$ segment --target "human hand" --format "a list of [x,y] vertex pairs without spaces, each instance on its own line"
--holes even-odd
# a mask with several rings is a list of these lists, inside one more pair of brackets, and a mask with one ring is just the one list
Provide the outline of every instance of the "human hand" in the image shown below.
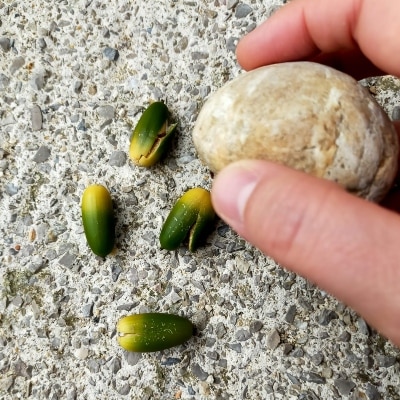
[[[347,193],[337,185],[270,162],[250,160],[232,164],[218,174],[213,184],[212,199],[216,211],[235,231],[285,267],[301,275],[336,297],[361,314],[370,324],[400,347],[400,215]],[[273,63],[306,59],[326,63],[359,78],[379,74],[383,71],[400,77],[400,54],[399,29],[400,9],[397,0],[336,0],[293,0],[255,30],[241,40],[237,48],[237,59],[246,70]]]

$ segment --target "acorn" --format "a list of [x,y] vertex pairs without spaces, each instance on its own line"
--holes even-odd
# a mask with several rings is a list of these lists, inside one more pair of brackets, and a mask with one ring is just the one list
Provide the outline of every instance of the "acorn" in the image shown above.
[[113,208],[111,196],[107,189],[101,185],[95,184],[87,187],[83,193],[81,205],[82,220],[85,234],[88,244],[92,251],[97,255],[104,258],[106,256],[113,250],[115,242],[115,223],[113,213]]
[[159,238],[161,247],[168,250],[175,250],[188,237],[188,247],[191,252],[195,251],[198,246],[204,241],[206,237],[213,227],[215,218],[215,213],[211,201],[211,195],[208,190],[201,188],[194,188],[187,191],[175,204],[163,225]]
[[117,338],[119,345],[128,351],[135,352],[152,352],[164,350],[184,343],[192,337],[194,330],[193,324],[186,318],[177,315],[165,313],[143,313],[141,314],[135,314],[123,317],[117,322]]
[[138,122],[131,136],[129,154],[132,161],[138,166],[149,167],[159,161],[166,151],[170,143],[177,124],[168,125],[168,120],[169,112],[167,106],[162,102],[153,102],[144,112]]

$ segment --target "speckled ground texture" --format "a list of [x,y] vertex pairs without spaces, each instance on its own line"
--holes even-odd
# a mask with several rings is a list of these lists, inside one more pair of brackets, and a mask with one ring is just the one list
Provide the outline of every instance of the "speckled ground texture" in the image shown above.
[[[163,221],[177,198],[186,190],[195,186],[210,187],[210,173],[198,160],[190,137],[199,109],[208,95],[241,72],[233,53],[238,39],[282,5],[283,0],[250,0],[243,4],[235,0],[159,1],[30,0],[17,2],[5,0],[0,7],[0,399],[303,399],[400,399],[399,351],[375,332],[355,313],[303,279],[288,272],[245,242],[219,220],[206,245],[191,255],[184,246],[173,253],[159,249],[158,237]],[[162,311],[188,316],[197,326],[198,334],[186,344],[158,353],[144,354],[126,353],[116,342],[115,323],[121,316],[143,311]],[[157,99],[165,100],[179,129],[167,159],[151,169],[139,169],[127,160],[130,133],[145,106]],[[79,200],[85,187],[91,183],[105,184],[112,194],[117,218],[117,251],[103,260],[93,255],[88,247],[82,229]],[[388,77],[365,81],[388,113],[399,116],[399,80]]]

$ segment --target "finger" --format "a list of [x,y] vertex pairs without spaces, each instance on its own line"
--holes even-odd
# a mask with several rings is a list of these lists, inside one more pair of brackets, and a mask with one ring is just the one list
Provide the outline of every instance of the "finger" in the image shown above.
[[318,179],[282,166],[262,161],[245,161],[233,164],[218,174],[214,182],[212,193],[213,204],[218,214],[243,237],[287,268],[307,278],[340,299],[360,313],[371,324],[400,346],[400,292],[397,287],[400,277],[398,238],[400,234],[400,216],[347,193],[332,182]]
[[309,60],[315,62],[329,66],[352,76],[358,80],[373,76],[378,76],[385,75],[385,72],[378,68],[358,50],[346,50],[330,53],[321,53]]
[[237,48],[237,56],[240,63],[246,70],[273,63],[313,58],[322,54],[330,54],[343,51],[348,52],[363,53],[369,61],[368,70],[373,63],[377,71],[382,70],[394,75],[400,75],[400,44],[397,38],[399,32],[398,23],[400,12],[397,2],[392,0],[382,0],[378,2],[374,0],[338,0],[334,2],[330,0],[296,0],[281,8],[264,23],[240,41]]

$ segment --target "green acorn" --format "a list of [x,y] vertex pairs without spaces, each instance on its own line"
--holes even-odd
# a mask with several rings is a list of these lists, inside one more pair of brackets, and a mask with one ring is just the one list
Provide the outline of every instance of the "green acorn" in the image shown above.
[[188,246],[190,251],[193,252],[205,238],[212,228],[215,220],[215,213],[212,205],[210,192],[202,188],[194,188],[186,192],[176,203],[170,212],[162,228],[159,239],[162,249],[174,250],[188,237],[189,241]]
[[168,125],[168,118],[169,112],[167,106],[162,102],[153,102],[144,112],[138,122],[131,136],[129,153],[130,157],[135,164],[140,166],[149,167],[156,164],[165,152],[172,138],[172,135],[177,125],[178,124]]
[[82,219],[85,235],[89,246],[94,253],[103,258],[113,250],[115,241],[115,223],[113,213],[113,207],[111,197],[107,189],[101,185],[95,184],[87,187],[83,193],[81,205]]
[[159,351],[180,345],[192,337],[194,328],[191,322],[186,318],[176,315],[164,313],[145,313],[126,316],[120,319],[117,324],[117,338],[119,345],[128,351],[135,352],[152,352]]

